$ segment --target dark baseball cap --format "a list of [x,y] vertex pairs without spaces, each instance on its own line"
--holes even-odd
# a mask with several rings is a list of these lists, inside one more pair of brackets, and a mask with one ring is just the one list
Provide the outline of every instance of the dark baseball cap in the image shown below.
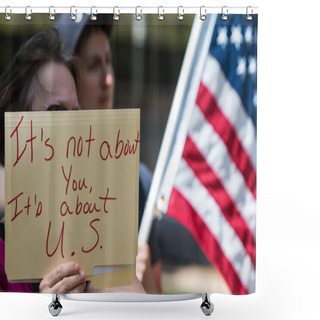
[[113,21],[113,14],[98,14],[96,20],[91,20],[89,14],[77,14],[77,20],[71,20],[69,14],[61,14],[56,22],[55,27],[59,32],[64,49],[71,54],[73,54],[76,48],[78,42],[84,30],[87,25],[100,26],[106,33],[110,39],[112,29]]

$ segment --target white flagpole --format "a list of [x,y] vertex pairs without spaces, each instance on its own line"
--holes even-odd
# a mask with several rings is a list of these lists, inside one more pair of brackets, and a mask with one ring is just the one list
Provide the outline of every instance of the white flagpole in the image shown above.
[[[204,49],[204,43],[206,40],[205,47],[209,48],[211,37],[216,18],[216,16],[209,15],[205,21],[201,21],[198,16],[195,16],[185,55],[182,66],[167,123],[157,162],[145,208],[139,232],[138,243],[140,246],[148,241],[150,231],[154,215],[155,206],[156,206],[160,189],[162,184],[165,172],[172,150],[174,141],[177,135],[178,125],[182,118],[184,112],[183,107],[186,104],[188,96],[188,90],[191,86],[191,82],[198,81],[200,84],[200,74],[201,70],[195,70],[195,59],[198,57],[207,53]],[[193,76],[195,72],[199,74],[198,78]],[[210,37],[206,36],[210,31]],[[186,126],[189,121],[185,121]],[[188,115],[191,116],[191,111]],[[184,130],[186,135],[186,130]],[[182,145],[181,152],[183,147]]]

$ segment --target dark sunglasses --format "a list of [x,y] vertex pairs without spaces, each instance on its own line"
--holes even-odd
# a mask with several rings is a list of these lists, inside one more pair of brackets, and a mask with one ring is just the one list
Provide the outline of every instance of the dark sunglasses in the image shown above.
[[67,109],[66,107],[59,105],[49,105],[47,109],[47,111],[66,111]]

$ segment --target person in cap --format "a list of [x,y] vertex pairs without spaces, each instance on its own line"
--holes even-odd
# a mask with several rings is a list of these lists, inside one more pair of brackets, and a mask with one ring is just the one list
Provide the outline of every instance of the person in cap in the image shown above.
[[[55,26],[60,33],[64,47],[69,53],[74,55],[79,61],[79,80],[78,95],[79,103],[82,109],[109,109],[113,108],[114,99],[115,79],[112,62],[112,55],[110,43],[110,39],[113,22],[113,16],[109,14],[99,14],[96,20],[91,20],[90,15],[86,14],[78,15],[75,21],[70,21],[70,16],[66,14],[61,14]],[[147,293],[162,293],[161,276],[161,266],[157,235],[156,225],[153,224],[148,244],[139,246],[137,259],[136,270],[137,277],[142,283]],[[147,167],[142,163],[140,163],[139,172],[139,226],[142,219],[144,208],[151,182],[151,176]]]
[[78,98],[82,109],[112,109],[113,103],[115,81],[112,63],[112,56],[109,38],[111,33],[112,25],[112,17],[109,15],[99,15],[98,20],[92,21],[89,15],[84,14],[78,16],[75,22],[70,20],[69,15],[61,15],[55,26],[61,35],[63,45],[66,51],[79,58],[79,66],[80,72],[78,94]]

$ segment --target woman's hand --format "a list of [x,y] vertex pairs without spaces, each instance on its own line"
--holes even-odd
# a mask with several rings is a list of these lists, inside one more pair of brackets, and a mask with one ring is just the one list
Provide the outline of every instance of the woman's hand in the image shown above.
[[138,252],[136,260],[136,275],[139,281],[142,283],[146,272],[148,268],[149,266],[150,268],[150,252],[149,245],[147,244],[142,245],[138,246]]
[[74,262],[67,262],[69,263],[62,264],[58,266],[45,276],[40,283],[39,289],[41,293],[64,294],[69,293],[83,293],[86,286],[86,277],[85,273],[81,271],[78,263]]
[[151,264],[151,256],[150,249],[148,244],[138,246],[138,252],[136,260],[136,275],[138,279],[141,283],[147,293],[162,293],[161,278],[161,269],[160,262],[156,262],[152,267]]

